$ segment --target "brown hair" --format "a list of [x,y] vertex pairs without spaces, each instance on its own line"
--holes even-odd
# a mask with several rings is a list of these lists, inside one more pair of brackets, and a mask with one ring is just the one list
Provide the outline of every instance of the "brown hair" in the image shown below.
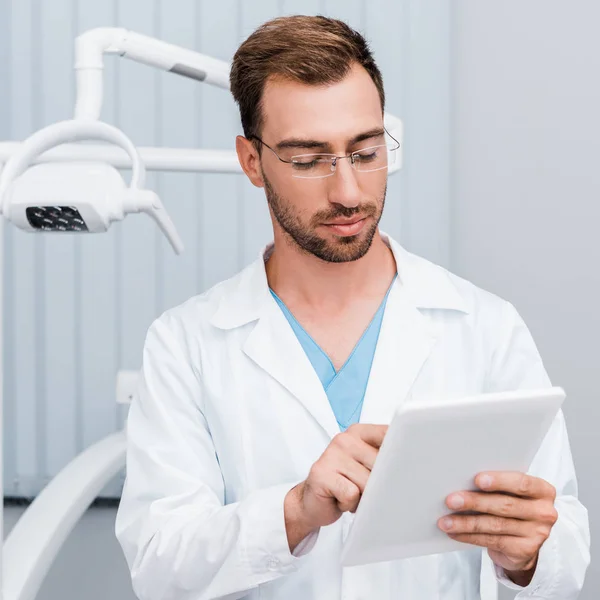
[[381,100],[382,112],[386,103],[382,77],[365,38],[342,21],[321,16],[290,16],[276,18],[263,24],[244,41],[234,55],[230,76],[230,87],[235,100],[238,105],[245,137],[259,136],[263,124],[262,99],[265,86],[269,77],[278,77],[311,85],[319,85],[341,81],[348,73],[354,62],[360,65],[368,72],[377,88]]

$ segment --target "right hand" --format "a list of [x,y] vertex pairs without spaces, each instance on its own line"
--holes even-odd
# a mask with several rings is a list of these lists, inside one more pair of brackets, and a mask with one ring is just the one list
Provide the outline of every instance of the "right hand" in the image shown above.
[[349,427],[346,431],[335,436],[322,455],[313,465],[306,480],[289,491],[285,499],[284,510],[289,544],[292,551],[301,540],[313,531],[333,523],[339,519],[345,511],[355,512],[388,427],[388,425],[356,424]]

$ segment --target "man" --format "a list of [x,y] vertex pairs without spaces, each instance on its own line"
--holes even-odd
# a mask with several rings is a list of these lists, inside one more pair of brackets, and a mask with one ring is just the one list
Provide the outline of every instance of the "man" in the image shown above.
[[455,516],[448,534],[464,543],[464,551],[343,569],[339,565],[341,546],[397,403],[427,397],[548,386],[549,381],[528,330],[511,305],[401,248],[377,228],[384,207],[388,159],[399,146],[383,129],[383,80],[364,39],[342,22],[321,17],[290,17],[273,20],[255,31],[236,52],[231,71],[231,89],[239,106],[245,135],[237,138],[236,148],[242,168],[254,186],[265,187],[275,239],[254,263],[231,279],[163,314],[150,328],[145,345],[141,384],[129,415],[127,477],[115,529],[131,570],[135,593],[144,600],[196,600],[246,598],[298,600],[420,599],[462,600],[480,598],[482,564],[492,559],[496,578],[525,597],[567,600],[578,597],[589,559],[587,512],[577,499],[577,485],[562,412],[557,416],[528,473],[481,473],[475,479],[481,492],[458,492],[447,497],[448,513],[468,509],[482,514]]

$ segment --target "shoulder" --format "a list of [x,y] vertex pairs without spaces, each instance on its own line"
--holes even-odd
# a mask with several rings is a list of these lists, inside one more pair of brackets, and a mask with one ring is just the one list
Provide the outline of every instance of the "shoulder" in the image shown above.
[[468,341],[475,348],[480,348],[490,355],[498,348],[509,344],[511,338],[517,334],[524,339],[530,336],[526,326],[517,310],[510,301],[439,265],[419,256],[412,254],[401,248],[394,247],[400,274],[404,273],[404,282],[416,305],[422,314],[443,326],[448,333],[453,332],[463,341]]
[[256,267],[251,264],[227,280],[221,281],[202,293],[193,296],[176,306],[169,308],[156,318],[150,328],[150,332],[154,329],[162,329],[181,340],[199,339],[209,334],[215,335],[216,329],[213,324],[220,310],[227,301],[239,295],[242,282],[249,277],[249,273]]
[[447,285],[451,285],[460,299],[456,304],[463,310],[455,311],[437,311],[429,317],[442,322],[453,349],[461,348],[468,354],[474,352],[483,358],[486,372],[486,390],[491,391],[525,388],[545,387],[550,385],[539,351],[529,329],[513,304],[507,300],[442,267],[418,258],[416,262],[423,271],[429,271],[429,277],[445,280]]
[[412,294],[418,307],[422,309],[453,309],[464,314],[467,321],[476,322],[484,320],[505,318],[514,308],[507,300],[446,268],[425,258],[409,252],[397,244],[394,244],[394,252],[398,265],[400,278],[405,280],[407,290]]

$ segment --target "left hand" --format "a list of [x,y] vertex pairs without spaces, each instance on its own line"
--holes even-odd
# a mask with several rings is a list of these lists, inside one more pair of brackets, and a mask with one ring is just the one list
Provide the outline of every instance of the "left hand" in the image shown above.
[[[452,494],[446,498],[446,504],[451,509],[461,511],[477,511],[481,515],[466,515],[454,514],[438,520],[438,526],[454,540],[488,548],[488,553],[495,564],[503,568],[509,575],[530,572],[530,581],[536,566],[539,550],[548,537],[558,517],[554,504],[556,493],[555,488],[545,480],[517,472],[488,472],[477,475],[474,483],[485,492],[464,491]],[[453,523],[449,529],[444,526],[444,522],[449,517]]]

